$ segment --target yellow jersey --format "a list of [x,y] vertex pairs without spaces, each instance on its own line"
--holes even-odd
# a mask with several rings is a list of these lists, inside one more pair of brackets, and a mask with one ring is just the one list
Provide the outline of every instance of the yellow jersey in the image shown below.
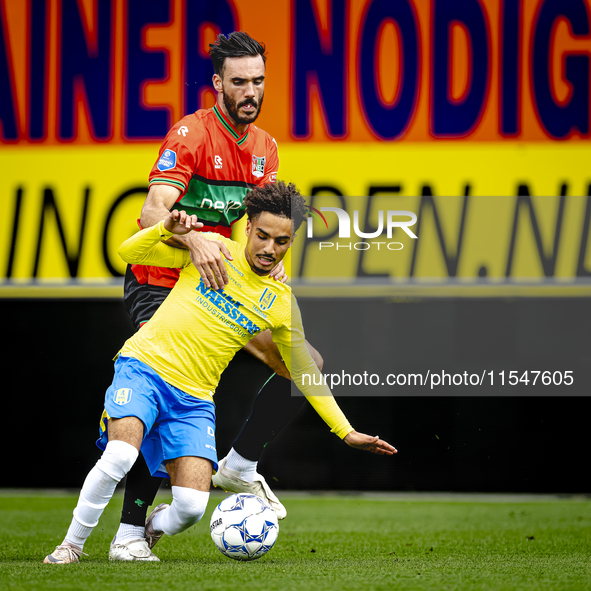
[[[217,291],[206,287],[191,260],[189,251],[175,248],[163,243],[173,235],[165,229],[163,221],[155,226],[142,230],[123,243],[119,250],[120,257],[129,264],[140,264],[181,269],[179,280],[155,314],[136,334],[126,341],[118,354],[139,359],[158,373],[165,381],[198,398],[211,401],[222,373],[237,351],[260,332],[269,329],[292,377],[293,381],[335,434],[343,438],[353,429],[340,409],[323,379],[306,346],[300,311],[290,287],[267,276],[260,276],[253,272],[246,258],[244,245],[214,233],[203,233],[204,237],[224,242],[234,259],[225,261],[229,282],[225,288]],[[303,375],[312,376],[304,381]]]

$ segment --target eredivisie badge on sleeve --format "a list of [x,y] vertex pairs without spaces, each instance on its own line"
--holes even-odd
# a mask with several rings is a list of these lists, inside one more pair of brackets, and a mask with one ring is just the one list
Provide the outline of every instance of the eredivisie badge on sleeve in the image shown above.
[[158,161],[157,166],[158,169],[163,172],[172,169],[176,166],[176,152],[172,150],[166,149],[163,153]]
[[252,173],[255,177],[259,178],[264,176],[264,173],[266,157],[258,157],[254,155],[252,157]]

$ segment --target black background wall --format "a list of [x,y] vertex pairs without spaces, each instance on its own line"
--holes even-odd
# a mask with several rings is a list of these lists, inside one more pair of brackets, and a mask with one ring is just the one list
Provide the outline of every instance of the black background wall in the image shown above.
[[[573,387],[552,388],[552,396],[539,396],[542,391],[526,387],[511,389],[471,389],[471,396],[458,396],[458,387],[440,388],[434,397],[425,389],[391,391],[402,395],[372,396],[372,390],[360,388],[358,397],[339,397],[339,403],[358,430],[382,436],[400,449],[398,455],[388,458],[372,456],[350,449],[331,434],[308,404],[265,451],[259,469],[276,489],[308,489],[588,493],[589,422],[591,403],[589,388],[589,299],[439,300],[400,303],[374,299],[363,314],[357,300],[328,301],[309,299],[300,301],[308,338],[323,354],[326,372],[343,370],[343,352],[334,347],[332,327],[346,319],[348,336],[362,352],[372,318],[378,318],[392,329],[392,340],[385,343],[395,371],[435,369],[460,372],[472,368],[503,370],[573,370],[575,381]],[[112,378],[112,358],[133,329],[121,301],[0,300],[3,324],[3,453],[0,487],[78,487],[100,453],[95,444],[104,393]],[[253,401],[244,393],[243,383],[236,383],[235,395],[218,399],[218,456],[226,454]]]

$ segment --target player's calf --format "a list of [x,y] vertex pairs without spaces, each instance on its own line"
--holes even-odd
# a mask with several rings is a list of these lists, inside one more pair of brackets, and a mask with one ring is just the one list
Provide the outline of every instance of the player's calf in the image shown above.
[[117,485],[134,463],[138,455],[138,450],[133,446],[123,441],[115,440],[108,443],[101,457],[85,479],[71,523],[63,543],[50,555],[45,558],[44,563],[51,564],[60,564],[77,562],[86,541],[97,524],[104,509],[112,497]]

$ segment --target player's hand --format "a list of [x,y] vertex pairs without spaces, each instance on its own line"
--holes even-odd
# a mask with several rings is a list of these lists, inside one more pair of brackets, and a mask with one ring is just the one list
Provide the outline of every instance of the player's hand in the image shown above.
[[198,233],[196,233],[194,238],[187,245],[189,249],[192,262],[198,271],[205,285],[215,290],[222,289],[227,285],[229,281],[226,267],[224,261],[224,257],[228,260],[233,260],[231,253],[223,242],[215,240],[210,240],[205,238]]
[[380,455],[392,455],[398,451],[391,445],[377,436],[371,436],[354,431],[351,431],[344,439],[345,443],[351,447]]
[[275,280],[284,283],[287,281],[288,277],[285,271],[285,268],[282,260],[271,270],[269,276]]
[[176,235],[183,235],[193,230],[203,227],[203,223],[199,222],[196,215],[189,215],[184,211],[172,210],[164,221],[164,226],[166,230],[175,234]]

